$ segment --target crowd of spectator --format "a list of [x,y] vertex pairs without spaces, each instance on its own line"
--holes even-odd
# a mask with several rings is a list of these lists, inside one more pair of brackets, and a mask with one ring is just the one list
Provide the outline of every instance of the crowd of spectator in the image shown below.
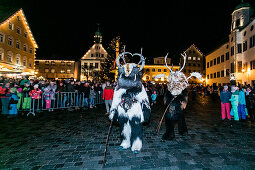
[[[76,81],[68,79],[62,80],[44,80],[30,79],[27,75],[21,79],[8,79],[0,76],[0,105],[1,113],[9,118],[16,117],[20,111],[23,114],[27,112],[31,112],[31,108],[39,110],[43,108],[51,112],[58,106],[57,108],[65,108],[74,109],[68,106],[75,106],[74,110],[75,109],[81,109],[86,110],[96,108],[96,104],[100,104],[105,103],[106,111],[106,115],[108,115],[110,111],[110,107],[112,103],[113,96],[114,90],[116,86],[116,82],[112,81],[101,82],[93,81]],[[150,83],[145,83],[144,86],[147,93],[152,104],[156,104],[157,95],[158,96],[163,94],[164,87],[159,85],[154,85]],[[75,93],[75,97],[69,99],[68,94],[70,93]],[[95,102],[96,97],[101,99],[102,102],[98,103]],[[34,99],[36,102],[32,103]],[[57,96],[56,94],[62,94]]]

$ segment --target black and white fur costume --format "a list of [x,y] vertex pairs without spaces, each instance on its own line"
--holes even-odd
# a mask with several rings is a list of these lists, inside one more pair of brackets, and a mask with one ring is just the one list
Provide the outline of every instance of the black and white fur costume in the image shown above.
[[170,70],[170,74],[169,77],[164,76],[166,75],[160,74],[162,75],[158,75],[154,78],[166,77],[168,81],[167,88],[165,91],[164,96],[164,103],[165,107],[167,110],[165,115],[165,119],[166,131],[163,136],[162,138],[166,140],[172,140],[175,136],[174,131],[175,123],[178,123],[178,128],[179,134],[183,135],[183,134],[188,132],[183,111],[186,107],[188,100],[188,93],[187,88],[189,84],[188,83],[188,79],[194,76],[200,79],[202,78],[201,74],[196,72],[191,73],[191,74],[187,79],[185,75],[185,74],[180,71],[185,67],[186,57],[186,53],[182,54],[183,58],[184,56],[184,63],[182,67],[179,71],[175,71],[175,72],[167,66],[167,61],[166,63],[167,55],[165,57],[165,66]]
[[[137,152],[141,150],[142,146],[142,123],[149,121],[150,115],[150,106],[148,97],[144,87],[141,80],[142,78],[142,73],[141,71],[145,64],[145,60],[142,54],[132,54],[128,52],[124,52],[119,55],[116,61],[116,65],[118,66],[118,74],[117,85],[114,91],[113,101],[110,112],[109,119],[119,123],[121,132],[122,139],[122,143],[120,145],[121,149],[126,149],[130,147],[133,152]],[[138,64],[130,63],[125,63],[125,65],[120,65],[119,60],[121,58],[125,61],[124,57],[126,53],[132,56],[136,55],[140,56],[141,60]],[[139,69],[138,65],[141,61],[142,63]]]

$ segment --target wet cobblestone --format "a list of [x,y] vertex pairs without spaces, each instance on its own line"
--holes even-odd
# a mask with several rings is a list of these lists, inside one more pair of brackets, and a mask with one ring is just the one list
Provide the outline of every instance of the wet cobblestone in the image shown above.
[[[119,151],[120,137],[119,128],[114,125],[110,138],[105,169],[202,169],[255,169],[255,123],[250,121],[244,122],[222,122],[220,118],[220,103],[208,97],[203,98],[198,96],[196,100],[190,101],[186,110],[186,119],[189,132],[188,136],[180,136],[176,132],[176,139],[172,141],[162,141],[161,137],[164,131],[164,124],[162,127],[159,135],[156,134],[156,128],[160,118],[164,111],[160,102],[152,110],[152,115],[150,124],[144,126],[144,138],[143,149],[139,154],[135,155],[129,150],[123,151]],[[34,117],[28,117],[22,116],[12,119],[7,119],[0,115],[0,169],[75,169],[101,169],[107,132],[110,123],[105,115],[105,110],[104,106],[100,106],[94,110],[69,112],[47,112],[41,113]]]

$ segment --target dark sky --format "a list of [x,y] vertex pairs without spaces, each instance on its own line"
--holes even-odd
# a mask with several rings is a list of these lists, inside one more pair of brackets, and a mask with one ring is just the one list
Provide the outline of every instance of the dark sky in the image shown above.
[[[36,56],[39,58],[80,59],[93,43],[93,36],[98,27],[96,23],[100,23],[100,29],[103,35],[103,46],[106,47],[110,40],[119,34],[122,40],[126,45],[127,51],[135,52],[139,52],[141,47],[143,47],[144,56],[151,61],[153,57],[163,56],[168,52],[170,57],[176,60],[180,57],[179,54],[194,43],[205,55],[225,40],[230,32],[231,14],[235,6],[239,4],[242,0],[190,0],[146,1],[138,0],[134,1],[128,0],[93,0],[89,1],[85,0],[81,1],[77,0],[68,1],[46,0],[0,0],[0,5],[12,7],[22,7],[24,11],[35,38],[39,46]],[[251,4],[255,7],[255,0],[244,0]]]

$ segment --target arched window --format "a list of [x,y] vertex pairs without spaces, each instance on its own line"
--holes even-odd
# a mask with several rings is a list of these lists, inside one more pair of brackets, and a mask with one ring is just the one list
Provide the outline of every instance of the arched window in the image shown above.
[[21,56],[22,55],[18,54],[16,56],[15,64],[17,65],[21,65]]
[[8,63],[12,63],[13,59],[13,53],[10,51],[8,51],[7,54],[7,61]]
[[20,41],[18,39],[16,43],[16,48],[19,49],[20,49]]
[[27,45],[25,43],[23,49],[25,51],[27,51]]
[[14,37],[10,36],[8,38],[8,44],[9,46],[13,46],[13,38]]

